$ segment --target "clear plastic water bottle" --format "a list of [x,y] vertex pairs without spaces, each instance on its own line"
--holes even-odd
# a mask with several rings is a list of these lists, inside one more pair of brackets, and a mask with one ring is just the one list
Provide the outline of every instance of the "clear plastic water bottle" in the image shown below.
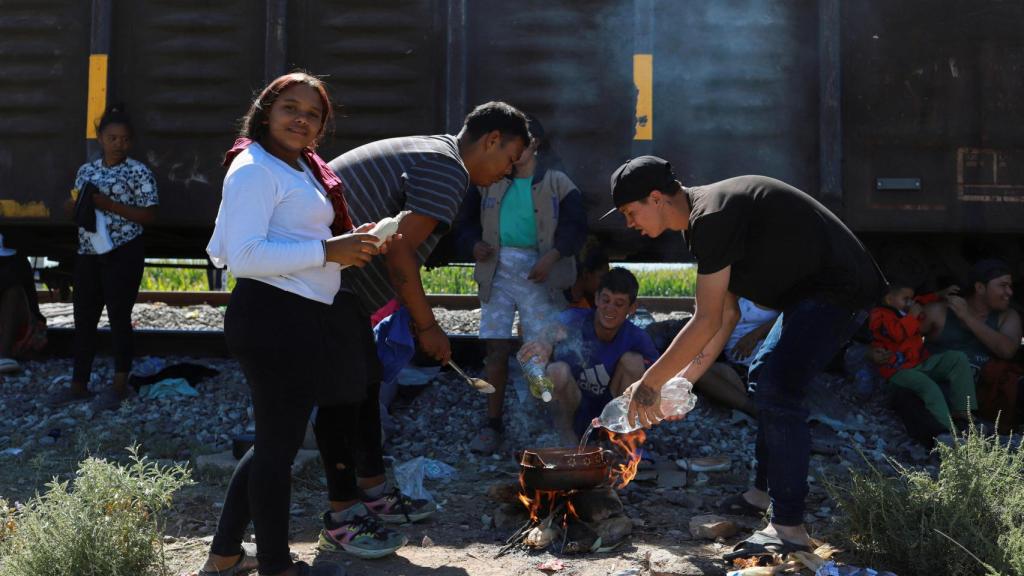
[[528,382],[530,391],[533,396],[540,399],[545,402],[551,401],[554,388],[554,384],[552,380],[546,376],[544,365],[536,354],[525,361],[520,361],[523,372]]
[[632,323],[638,327],[643,328],[655,322],[656,320],[652,314],[644,307],[639,307],[633,315],[629,319]]
[[[692,384],[683,377],[677,376],[669,380],[661,389],[661,411],[665,418],[685,415],[694,408],[697,398],[692,392]],[[592,423],[593,428],[602,427],[616,433],[628,433],[640,427],[630,425],[628,418],[628,409],[630,402],[630,396],[627,392],[607,404],[600,414]]]

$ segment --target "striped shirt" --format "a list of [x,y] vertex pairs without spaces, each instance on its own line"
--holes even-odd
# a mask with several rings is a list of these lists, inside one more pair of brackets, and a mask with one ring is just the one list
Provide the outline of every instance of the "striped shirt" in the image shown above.
[[[366,222],[374,222],[405,210],[438,220],[437,226],[418,248],[417,255],[421,265],[436,246],[442,235],[447,232],[456,216],[469,184],[469,175],[459,154],[457,138],[450,135],[401,137],[373,142],[354,149],[332,160],[329,165],[343,181],[351,218],[356,226]],[[359,295],[364,304],[372,314],[396,296],[382,258],[376,258],[363,268],[350,267],[342,271],[344,283]]]

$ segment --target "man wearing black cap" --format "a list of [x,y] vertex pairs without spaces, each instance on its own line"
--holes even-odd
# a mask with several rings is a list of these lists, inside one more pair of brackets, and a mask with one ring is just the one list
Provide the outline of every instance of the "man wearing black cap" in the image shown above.
[[866,249],[840,220],[810,196],[782,182],[764,176],[743,176],[687,189],[678,182],[668,162],[650,155],[626,161],[610,178],[614,208],[625,216],[627,225],[652,238],[668,231],[680,231],[698,266],[695,315],[639,381],[633,384],[629,418],[647,427],[661,421],[660,388],[677,373],[696,382],[717,358],[738,320],[737,296],[745,297],[760,305],[782,311],[752,364],[749,375],[758,408],[757,469],[755,487],[741,496],[750,509],[773,507],[770,525],[736,546],[725,560],[774,551],[806,550],[811,542],[802,521],[811,441],[803,401],[806,387],[867,316],[864,310],[881,296],[886,282]]

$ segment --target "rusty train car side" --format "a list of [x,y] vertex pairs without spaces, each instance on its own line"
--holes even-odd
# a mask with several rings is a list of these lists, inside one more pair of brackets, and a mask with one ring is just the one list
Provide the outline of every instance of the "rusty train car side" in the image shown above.
[[219,202],[221,159],[250,96],[269,78],[297,67],[325,76],[340,107],[335,136],[323,145],[327,158],[370,140],[397,135],[455,131],[472,104],[502,98],[543,118],[566,169],[584,190],[590,223],[620,258],[657,261],[687,257],[677,237],[646,240],[614,223],[595,221],[608,206],[607,176],[626,157],[650,152],[671,159],[685,184],[706,182],[742,173],[760,173],[786,180],[819,198],[865,238],[885,267],[908,269],[925,281],[962,269],[967,258],[997,253],[1019,265],[1024,211],[1024,3],[997,0],[799,0],[675,1],[663,0],[525,0],[513,5],[495,0],[91,0],[0,0],[0,80],[6,96],[0,104],[0,231],[24,253],[70,261],[76,236],[63,210],[76,168],[96,154],[94,123],[105,102],[125,101],[136,120],[135,156],[152,166],[161,192],[161,221],[146,231],[150,256],[201,257]]

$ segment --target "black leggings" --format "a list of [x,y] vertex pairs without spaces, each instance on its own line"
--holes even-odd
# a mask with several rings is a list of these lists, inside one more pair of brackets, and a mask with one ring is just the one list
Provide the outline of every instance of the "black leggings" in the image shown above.
[[314,428],[324,467],[328,488],[328,496],[331,501],[340,502],[354,500],[359,497],[357,477],[373,477],[385,474],[379,403],[380,381],[375,381],[368,386],[366,399],[359,405],[342,405],[319,408]]
[[[250,386],[256,426],[255,443],[238,464],[231,479],[211,550],[214,554],[228,556],[239,554],[245,530],[251,519],[256,533],[260,573],[273,574],[286,570],[291,564],[288,542],[291,477],[291,466],[302,441],[313,406],[324,399],[323,382],[335,382],[339,386],[365,387],[365,383],[346,383],[346,374],[339,374],[337,360],[352,373],[365,374],[366,353],[360,347],[369,332],[368,318],[361,326],[353,326],[352,306],[359,306],[353,295],[340,293],[331,307],[254,280],[240,279],[232,295],[225,318],[225,333],[231,353],[237,359]],[[349,471],[353,462],[350,435],[358,432],[346,422],[357,405],[337,403],[321,407],[318,416],[318,441],[323,461],[344,463]],[[361,336],[355,343],[343,340],[346,336],[326,325],[325,318],[350,324],[344,332]],[[346,396],[360,402],[366,393],[361,389]],[[325,422],[337,422],[338,426],[327,426]]]
[[96,352],[97,326],[104,306],[106,306],[112,335],[116,373],[126,373],[131,371],[133,351],[133,331],[131,321],[131,314],[138,293],[144,266],[144,239],[140,236],[105,254],[99,255],[77,255],[73,279],[74,284],[73,301],[75,328],[73,381],[88,385]]

